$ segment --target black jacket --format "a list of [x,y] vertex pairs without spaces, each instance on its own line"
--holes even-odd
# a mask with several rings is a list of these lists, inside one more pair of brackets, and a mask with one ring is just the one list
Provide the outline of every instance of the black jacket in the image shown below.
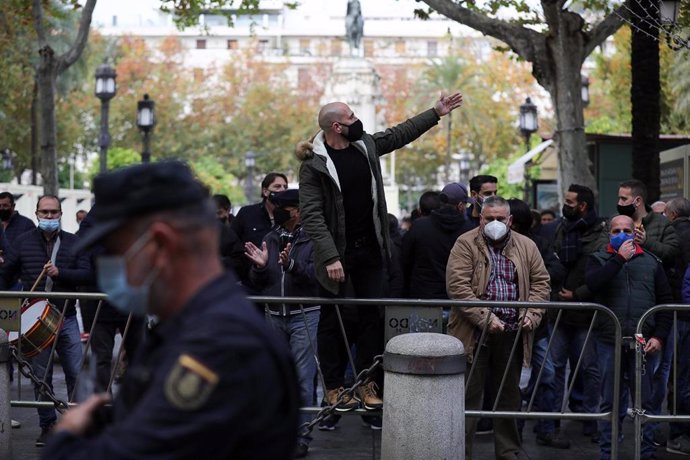
[[9,246],[12,246],[18,236],[28,231],[36,228],[36,226],[31,219],[21,215],[16,211],[15,211],[10,218],[5,229],[5,237]]
[[474,228],[473,223],[466,219],[463,213],[454,208],[446,206],[433,211],[429,216],[417,219],[410,230],[404,235],[403,242],[402,264],[405,282],[405,291],[408,297],[426,299],[448,299],[446,288],[446,267],[451,249],[460,235]]
[[[45,264],[52,257],[48,252],[46,241],[41,230],[35,229],[19,236],[12,246],[0,270],[0,290],[8,290],[18,275],[27,291],[31,288],[41,273]],[[53,279],[53,292],[76,292],[78,286],[92,282],[92,269],[89,257],[86,253],[74,254],[73,247],[79,239],[76,235],[61,230],[59,233],[60,245],[56,258],[55,264],[59,271],[59,275]],[[66,316],[75,315],[74,302],[69,302]],[[45,290],[46,277],[43,278],[36,288],[37,293]],[[62,308],[61,302],[55,302],[58,309]]]
[[231,223],[231,228],[237,235],[242,243],[251,242],[259,248],[263,238],[272,228],[271,220],[266,209],[264,201],[242,207]]
[[[283,248],[281,235],[283,230],[279,227],[268,233],[264,238],[268,252],[268,264],[262,268],[258,268],[253,263],[250,271],[250,279],[253,285],[260,290],[261,295],[283,297],[319,297],[318,283],[315,277],[313,255],[313,243],[301,227],[294,231],[291,239],[292,244],[289,256],[289,265],[284,268],[278,263],[279,255]],[[268,306],[271,314],[283,316],[301,313],[299,305],[283,304],[279,305],[273,304]],[[305,305],[305,311],[319,310],[319,306]]]

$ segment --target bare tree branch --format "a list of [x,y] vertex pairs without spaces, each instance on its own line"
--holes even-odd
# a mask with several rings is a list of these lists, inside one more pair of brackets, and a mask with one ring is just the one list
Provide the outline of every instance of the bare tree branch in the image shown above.
[[58,74],[65,70],[75,62],[81,55],[86,45],[90,29],[93,11],[97,0],[88,0],[82,10],[79,26],[79,30],[74,42],[70,49],[68,51],[58,58]]
[[33,0],[32,15],[33,13],[34,27],[38,37],[39,45],[39,49],[44,47],[46,44],[46,35],[45,28],[43,24],[43,9],[41,0]]
[[456,4],[451,0],[422,0],[436,11],[451,19],[468,26],[484,34],[495,38],[505,43],[526,61],[535,62],[539,57],[535,51],[534,42],[543,42],[545,38],[541,34],[525,27],[505,21],[488,17]]
[[611,13],[590,32],[585,34],[586,40],[583,59],[587,57],[591,52],[611,35],[617,31],[624,23],[626,18],[629,18],[629,0],[626,0],[626,2],[613,12]]

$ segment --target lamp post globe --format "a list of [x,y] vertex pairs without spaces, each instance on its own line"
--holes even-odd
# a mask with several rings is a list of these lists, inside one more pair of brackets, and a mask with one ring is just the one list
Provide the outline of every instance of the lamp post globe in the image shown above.
[[99,139],[100,155],[100,172],[103,173],[107,170],[107,152],[110,142],[110,136],[108,130],[109,120],[109,102],[116,94],[117,89],[116,78],[116,72],[109,64],[105,63],[97,67],[95,74],[96,80],[95,94],[101,101],[101,122]]
[[149,94],[145,94],[142,100],[138,101],[137,106],[137,116],[136,118],[137,126],[143,134],[142,164],[150,162],[151,153],[150,150],[150,134],[154,127],[156,122],[155,115],[155,102],[149,98]]

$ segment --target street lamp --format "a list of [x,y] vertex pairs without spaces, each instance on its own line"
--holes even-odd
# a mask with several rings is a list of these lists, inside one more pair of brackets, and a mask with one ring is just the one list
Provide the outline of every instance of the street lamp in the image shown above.
[[143,100],[138,101],[137,106],[137,125],[143,134],[143,140],[142,163],[149,163],[151,154],[150,149],[149,135],[155,124],[155,105],[154,101],[150,100],[148,94],[144,94]]
[[589,78],[585,75],[581,75],[581,95],[583,106],[586,107],[589,105],[590,101],[589,88],[590,82]]
[[[525,103],[520,106],[519,128],[525,140],[526,151],[529,152],[529,141],[532,134],[537,131],[538,127],[537,108],[531,101],[530,97],[527,97]],[[524,194],[525,202],[529,203],[529,196],[530,182],[529,171],[527,167],[524,168],[525,185]]]
[[100,153],[100,172],[103,173],[107,170],[107,152],[110,141],[110,137],[108,129],[109,101],[115,96],[117,88],[116,85],[116,71],[106,63],[97,67],[95,74],[96,80],[96,87],[95,94],[101,101],[101,127],[99,139]]
[[2,153],[2,169],[7,171],[12,169],[13,167],[13,155],[9,148],[5,148]]
[[254,152],[248,151],[245,156],[245,165],[247,169],[246,187],[245,194],[248,203],[251,203],[252,199],[251,200],[253,189],[253,176],[254,172],[255,160],[256,156]]

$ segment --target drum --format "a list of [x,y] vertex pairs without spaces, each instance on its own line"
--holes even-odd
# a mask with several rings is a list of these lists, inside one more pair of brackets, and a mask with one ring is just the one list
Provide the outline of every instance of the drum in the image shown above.
[[[22,355],[26,358],[32,358],[48,347],[52,345],[60,328],[60,313],[48,300],[42,299],[34,299],[22,308],[21,321],[21,347]],[[19,337],[19,332],[10,332],[7,337],[12,345],[17,346]]]

